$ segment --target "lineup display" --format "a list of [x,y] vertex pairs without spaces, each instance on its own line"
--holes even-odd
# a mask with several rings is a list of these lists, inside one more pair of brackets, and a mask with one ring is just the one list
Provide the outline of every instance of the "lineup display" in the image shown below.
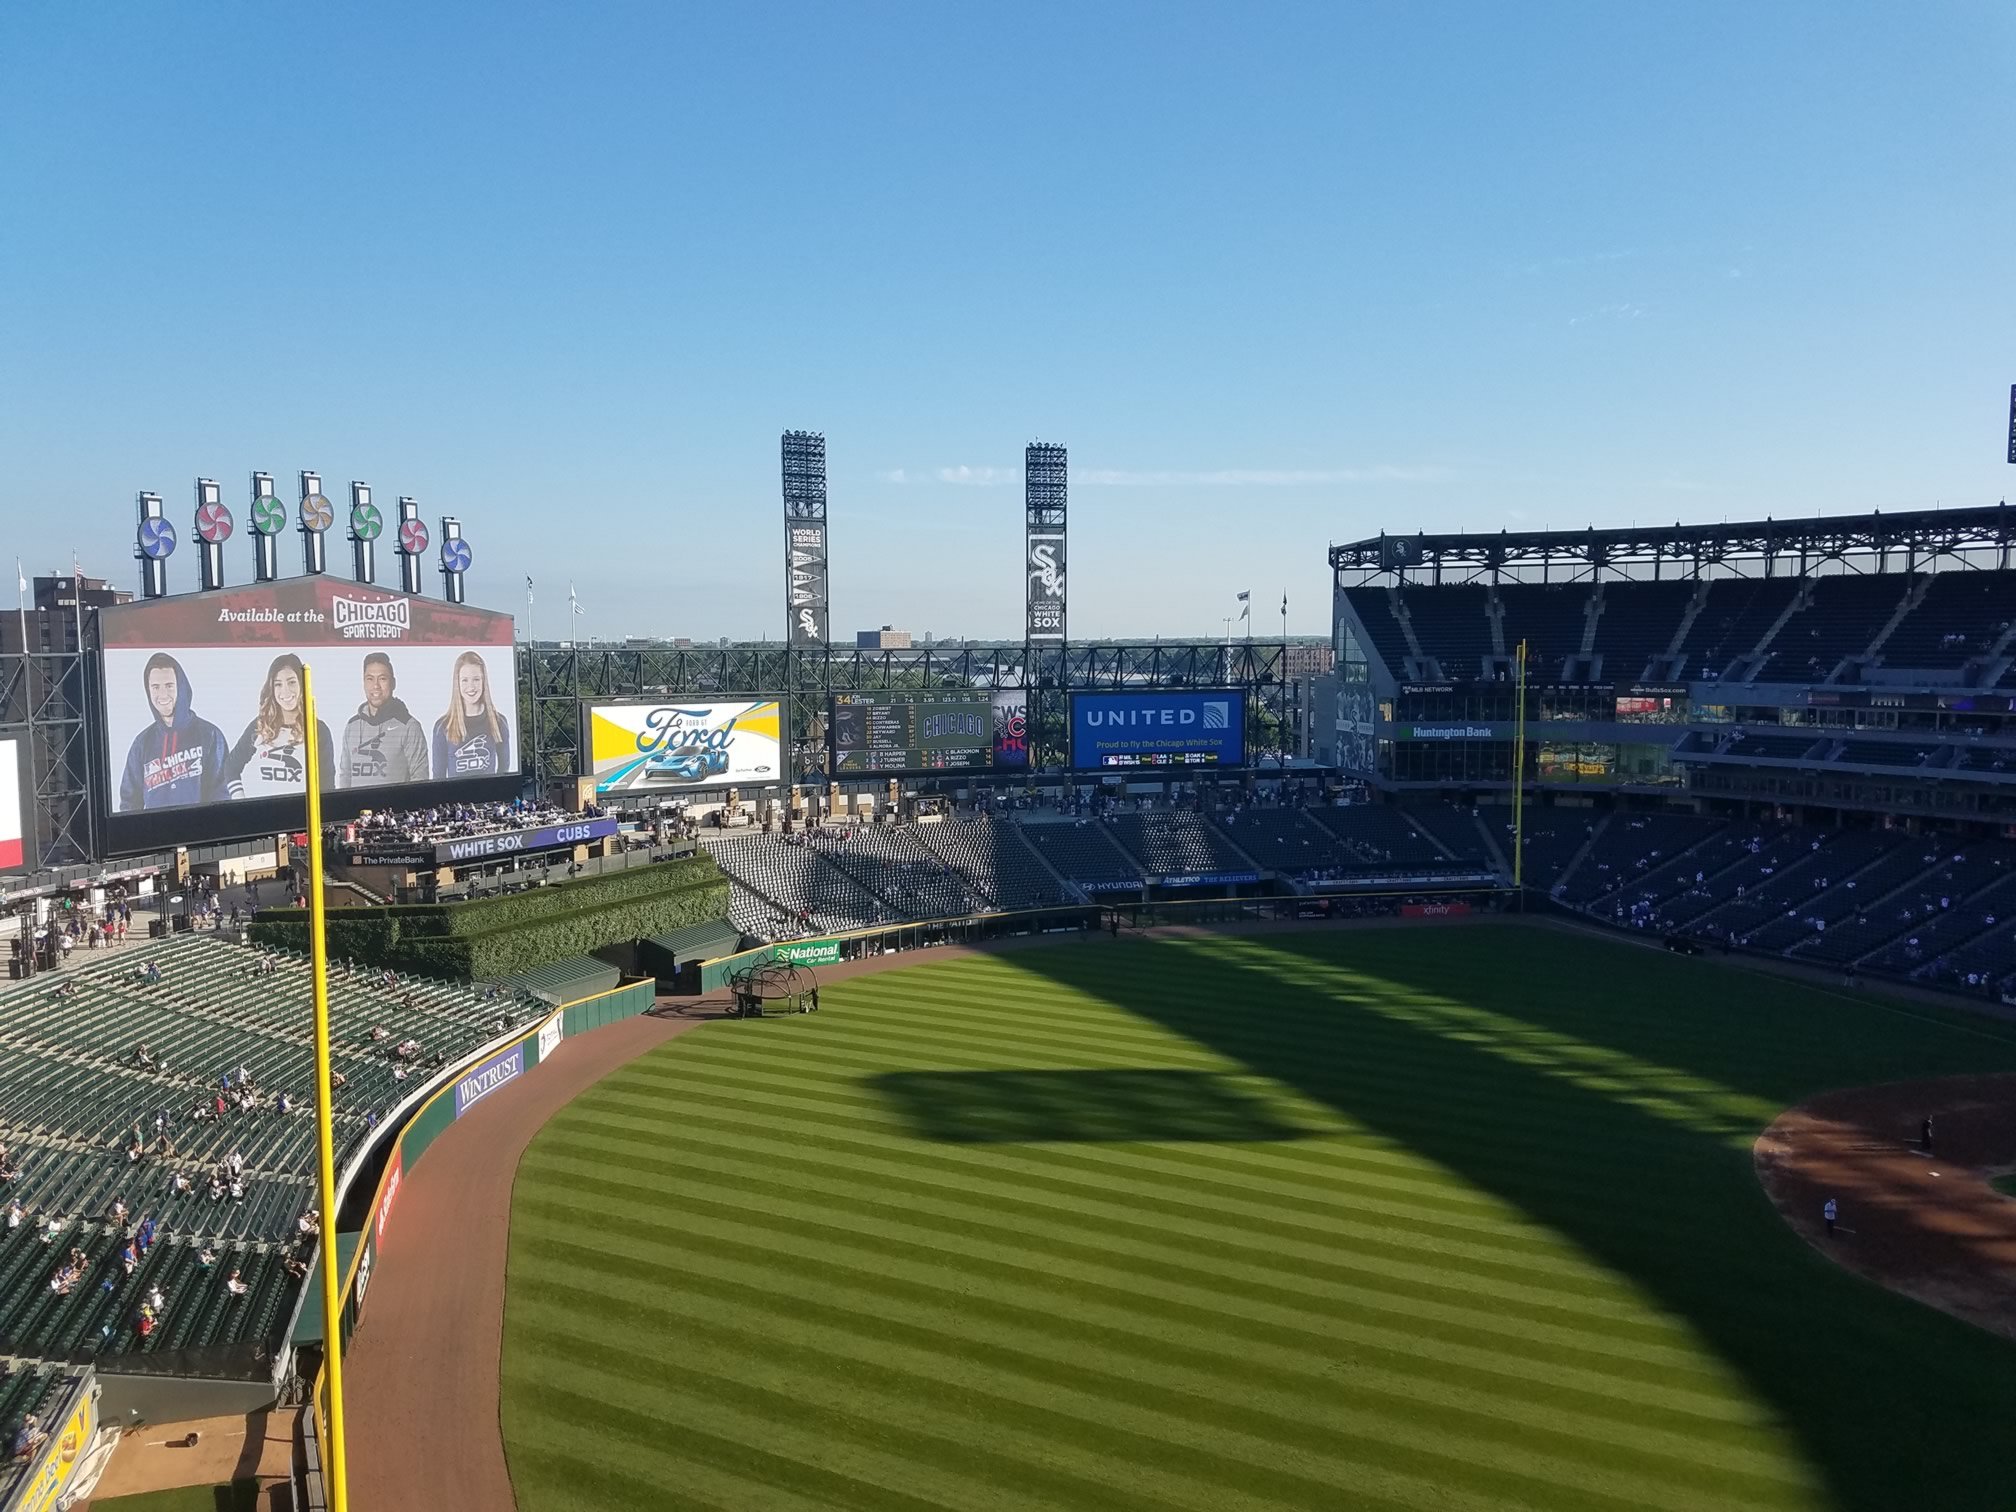
[[[297,830],[305,819],[307,741],[315,740],[329,817],[515,791],[517,691],[511,617],[320,576],[103,608],[99,613],[103,746],[103,813],[114,850],[143,849]],[[303,668],[313,671],[318,713],[313,732],[303,728]]]
[[1246,699],[1241,690],[1162,690],[1150,692],[1074,693],[1071,706],[1071,765],[1077,769],[1222,766],[1233,767],[1245,765]]
[[992,767],[995,754],[995,713],[991,694],[962,694],[928,690],[883,690],[834,694],[828,723],[833,772],[840,775],[885,772],[964,770],[983,770]]

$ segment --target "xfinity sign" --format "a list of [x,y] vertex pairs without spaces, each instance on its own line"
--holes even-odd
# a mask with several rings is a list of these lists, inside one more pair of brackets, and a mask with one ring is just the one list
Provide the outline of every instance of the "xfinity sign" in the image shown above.
[[1085,769],[1220,766],[1233,767],[1245,765],[1246,699],[1241,690],[1159,690],[1151,692],[1082,693],[1072,698],[1072,767]]

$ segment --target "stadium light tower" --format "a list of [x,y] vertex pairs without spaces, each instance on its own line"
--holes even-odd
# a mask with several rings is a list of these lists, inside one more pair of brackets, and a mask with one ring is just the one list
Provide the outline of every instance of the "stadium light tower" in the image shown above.
[[[158,599],[167,594],[166,563],[176,548],[177,538],[172,524],[164,517],[161,496],[143,491],[137,495],[138,521],[134,556],[141,562],[141,590],[143,598]],[[81,592],[75,596],[81,602]]]
[[422,594],[422,558],[428,544],[428,531],[420,518],[417,500],[403,495],[397,503],[398,523],[396,549],[399,559],[401,591],[409,595]]
[[784,431],[781,440],[782,485],[786,542],[787,623],[786,638],[788,647],[824,650],[829,640],[828,551],[826,442],[823,434],[806,431]]
[[382,515],[373,502],[370,485],[354,480],[350,486],[351,501],[348,536],[353,546],[353,577],[358,583],[370,584],[375,581],[375,541],[382,532]]
[[250,514],[255,552],[255,580],[264,584],[277,580],[277,536],[286,527],[285,507],[275,495],[275,484],[273,476],[255,471],[251,476],[251,497]]
[[304,470],[299,474],[300,488],[300,501],[297,518],[303,542],[303,571],[308,575],[322,575],[326,570],[324,534],[333,523],[333,508],[323,493],[319,474]]
[[462,539],[459,519],[443,516],[440,522],[442,536],[439,559],[445,597],[450,603],[462,604],[465,599],[465,575],[472,562],[472,554],[468,543]]
[[195,507],[194,530],[199,542],[199,582],[202,592],[214,591],[223,587],[223,546],[233,532],[234,523],[228,508],[222,503],[220,486],[214,480],[199,478],[195,484]]

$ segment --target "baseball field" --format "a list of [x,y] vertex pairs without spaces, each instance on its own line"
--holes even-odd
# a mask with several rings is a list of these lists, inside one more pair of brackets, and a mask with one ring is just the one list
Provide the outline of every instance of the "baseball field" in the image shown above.
[[1277,1512],[1281,1509],[1984,1509],[2016,1506],[2016,1346],[1846,1273],[1791,1231],[1758,1186],[1751,1141],[1784,1107],[1825,1088],[2016,1067],[2016,1028],[1882,1006],[1724,966],[1537,928],[1486,925],[1108,940],[958,959],[830,984],[820,1015],[710,1026],[666,1044],[595,1087],[545,1127],[519,1167],[512,1217],[500,1411],[510,1469],[523,1512],[632,1508]]

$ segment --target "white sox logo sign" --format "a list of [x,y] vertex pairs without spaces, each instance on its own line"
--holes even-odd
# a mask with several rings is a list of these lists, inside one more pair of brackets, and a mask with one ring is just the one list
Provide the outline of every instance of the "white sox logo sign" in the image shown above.
[[1027,604],[1026,634],[1029,640],[1062,640],[1064,633],[1064,612],[1066,589],[1065,564],[1065,537],[1062,531],[1028,533],[1027,539]]

